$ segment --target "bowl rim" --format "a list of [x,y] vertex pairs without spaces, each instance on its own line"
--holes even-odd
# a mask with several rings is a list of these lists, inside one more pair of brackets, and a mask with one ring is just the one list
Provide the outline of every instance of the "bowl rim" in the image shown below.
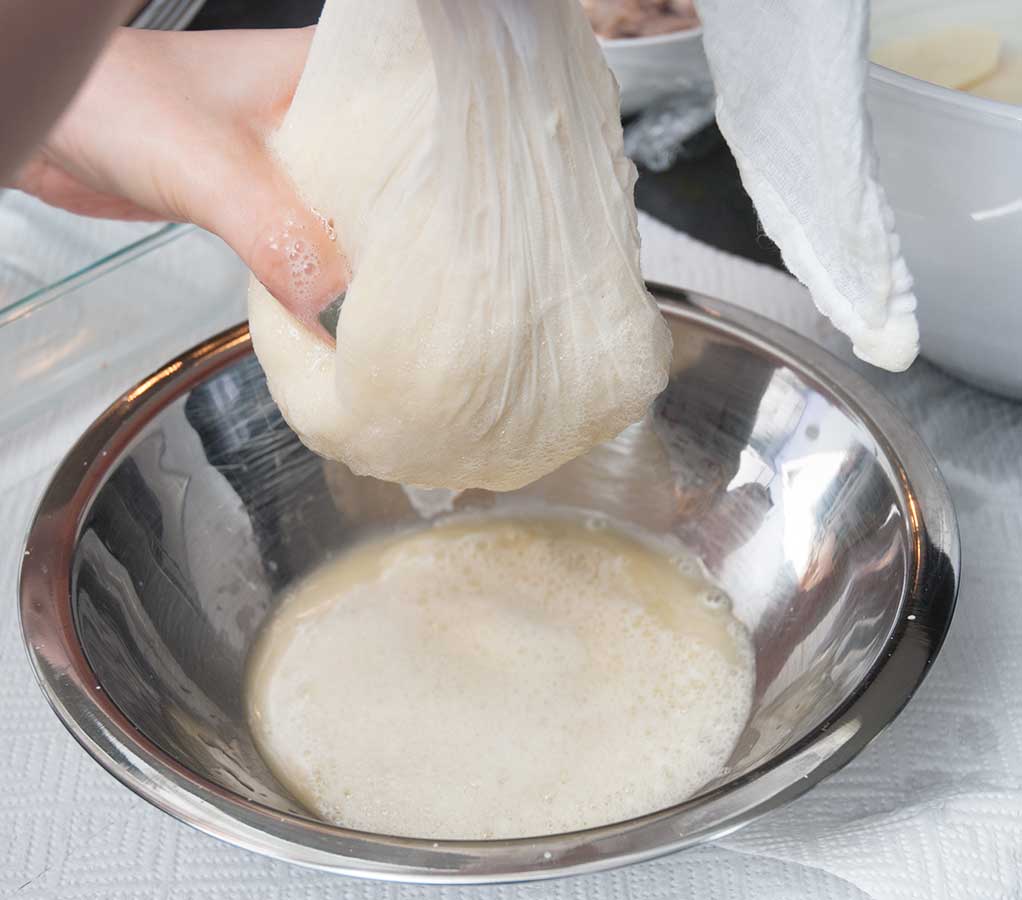
[[736,780],[672,807],[630,820],[567,834],[493,841],[436,841],[369,834],[335,827],[249,801],[192,772],[141,734],[102,690],[77,641],[69,567],[82,522],[99,487],[134,438],[156,414],[196,384],[253,352],[246,323],[215,336],[166,364],[119,398],[90,426],[60,464],[43,495],[26,540],[21,569],[19,609],[23,638],[38,683],[61,722],[90,755],[131,790],[180,821],[240,847],[304,866],[381,880],[432,883],[492,883],[533,880],[594,872],[657,857],[730,832],[799,795],[849,762],[896,717],[925,677],[948,631],[956,600],[960,568],[959,535],[950,496],[929,450],[893,406],[860,376],[814,343],[759,315],[701,295],[651,283],[664,314],[691,321],[748,344],[791,369],[835,399],[870,432],[887,460],[900,493],[912,555],[898,617],[873,667],[831,716],[795,744]]
[[1022,121],[1022,105],[974,95],[964,91],[935,84],[901,72],[870,60],[869,73],[871,78],[882,84],[942,103],[960,107],[971,111],[984,113],[1016,122]]
[[703,34],[703,27],[701,23],[690,28],[673,30],[659,34],[634,37],[607,38],[596,33],[597,41],[603,49],[614,49],[618,48],[639,49],[660,45],[699,39]]

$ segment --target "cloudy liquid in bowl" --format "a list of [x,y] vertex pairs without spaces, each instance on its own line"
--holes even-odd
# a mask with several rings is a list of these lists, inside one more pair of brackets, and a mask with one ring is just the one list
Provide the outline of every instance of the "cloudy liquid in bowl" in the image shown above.
[[363,831],[424,838],[478,839],[538,836],[617,822],[676,804],[722,773],[748,717],[754,681],[754,657],[748,633],[732,614],[726,597],[703,578],[696,567],[602,521],[489,517],[451,520],[422,530],[362,544],[295,585],[272,616],[250,657],[247,694],[250,723],[260,751],[276,775],[310,811],[335,824]]

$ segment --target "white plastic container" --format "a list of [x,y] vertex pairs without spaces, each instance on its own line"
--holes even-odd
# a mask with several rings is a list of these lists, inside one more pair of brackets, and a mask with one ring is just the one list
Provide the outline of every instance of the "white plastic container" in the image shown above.
[[[880,161],[880,178],[895,212],[906,258],[916,279],[923,355],[966,380],[996,392],[1022,398],[1022,107],[984,99],[924,82],[872,64],[868,99]],[[993,27],[1004,35],[1009,51],[1022,52],[1022,6],[1011,0],[972,0],[967,4],[945,0],[873,0],[873,45],[955,23]]]
[[[989,390],[1022,398],[1022,162],[1022,108],[935,86],[872,64],[867,94],[880,161],[880,179],[894,208],[907,259],[916,279],[923,355],[949,371]],[[711,80],[699,29],[652,37],[601,41],[605,55],[621,86],[623,113],[634,113],[661,95]],[[1010,50],[1022,51],[1022,5],[1013,0],[873,0],[873,30],[875,44],[955,23],[990,26],[1005,35]]]
[[702,28],[695,28],[646,37],[609,39],[600,38],[599,42],[607,60],[620,85],[622,114],[627,115],[637,112],[658,98],[670,93],[704,89],[712,82],[702,42]]

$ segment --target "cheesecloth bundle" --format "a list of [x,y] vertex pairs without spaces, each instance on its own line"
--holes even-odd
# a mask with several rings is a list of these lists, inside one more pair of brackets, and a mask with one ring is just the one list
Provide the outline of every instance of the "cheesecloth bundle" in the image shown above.
[[249,294],[253,342],[283,415],[310,448],[341,460],[358,473],[428,487],[511,489],[532,481],[638,421],[666,382],[671,352],[670,335],[641,279],[636,218],[632,195],[636,169],[623,153],[616,86],[576,0],[386,0],[332,0],[327,4],[291,109],[271,144],[312,207],[331,217],[353,275],[338,319],[336,351],[308,333],[256,283]]

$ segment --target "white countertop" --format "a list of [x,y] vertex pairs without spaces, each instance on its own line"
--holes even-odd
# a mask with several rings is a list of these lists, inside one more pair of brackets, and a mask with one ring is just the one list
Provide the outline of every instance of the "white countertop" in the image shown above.
[[[961,518],[964,566],[960,600],[951,634],[927,681],[899,719],[850,766],[797,801],[726,839],[657,861],[596,876],[500,888],[443,888],[375,884],[299,869],[238,850],[181,825],[124,789],[79,748],[51,713],[35,684],[21,644],[16,608],[16,582],[23,537],[38,497],[62,454],[95,413],[153,365],[136,361],[103,369],[85,402],[49,404],[45,412],[0,435],[0,845],[0,897],[183,900],[300,900],[402,900],[555,898],[559,900],[674,900],[678,898],[888,898],[902,900],[941,898],[1017,898],[1022,894],[1022,408],[949,379],[923,361],[903,376],[867,373],[919,429],[944,471]],[[646,277],[699,290],[769,315],[848,357],[843,340],[816,316],[803,289],[784,274],[714,251],[643,216]],[[139,300],[158,314],[160,300],[140,285]],[[146,281],[144,261],[131,276]]]

